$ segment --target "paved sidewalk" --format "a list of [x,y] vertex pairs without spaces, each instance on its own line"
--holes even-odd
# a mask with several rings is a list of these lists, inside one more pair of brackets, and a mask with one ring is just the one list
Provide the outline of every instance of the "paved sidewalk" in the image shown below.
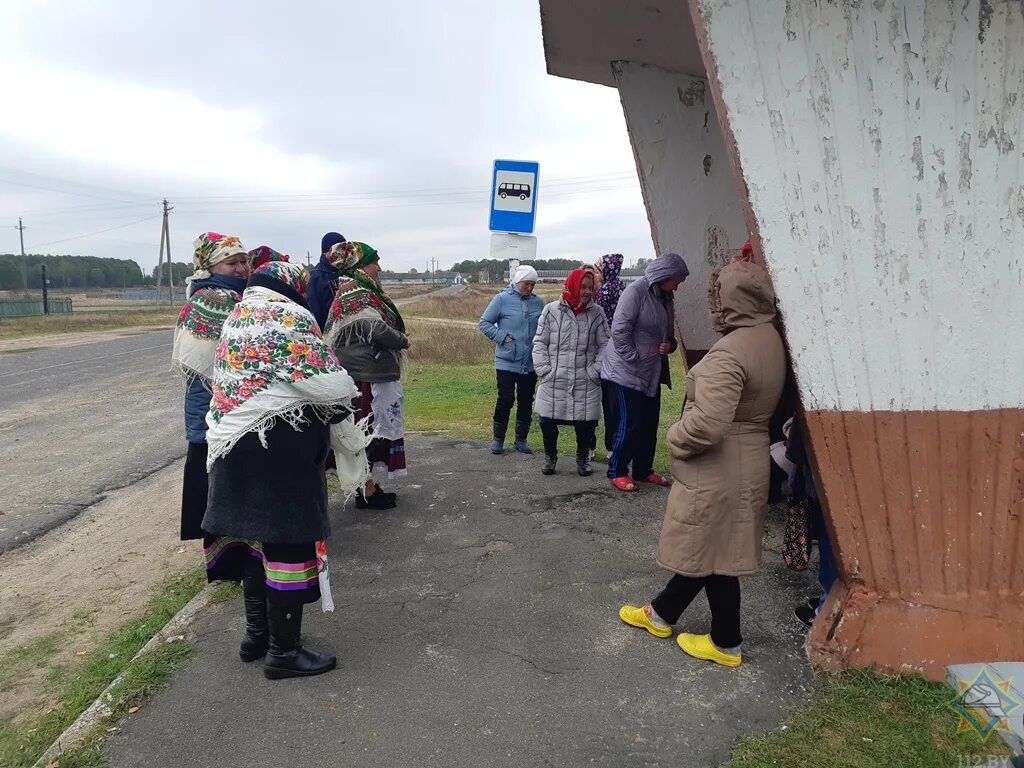
[[[766,551],[766,569],[743,581],[744,667],[730,670],[687,658],[671,640],[660,640],[618,622],[619,603],[651,597],[668,578],[652,561],[667,491],[648,486],[632,497],[613,490],[602,475],[579,479],[572,457],[563,457],[555,477],[540,475],[540,456],[491,456],[482,444],[413,437],[408,444],[412,475],[400,486],[400,508],[383,514],[334,507],[331,558],[336,613],[308,610],[303,637],[309,647],[338,653],[339,670],[316,678],[269,682],[258,664],[242,665],[236,653],[243,626],[240,600],[218,606],[196,621],[194,658],[154,700],[124,722],[106,747],[111,766],[331,766],[444,768],[554,766],[712,766],[726,759],[736,738],[777,727],[788,708],[808,700],[811,679],[802,648],[803,633],[790,611],[811,585],[812,576],[788,573],[776,552]],[[683,631],[708,631],[710,614],[701,596],[681,620]],[[778,551],[779,519],[771,525],[769,547]]]

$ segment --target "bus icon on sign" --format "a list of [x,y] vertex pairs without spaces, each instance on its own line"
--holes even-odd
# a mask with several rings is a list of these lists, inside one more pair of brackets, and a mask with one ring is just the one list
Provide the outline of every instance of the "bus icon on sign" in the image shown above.
[[521,200],[527,200],[531,195],[531,188],[529,184],[507,183],[500,183],[498,189],[498,194],[500,198],[505,199],[510,196],[517,197]]

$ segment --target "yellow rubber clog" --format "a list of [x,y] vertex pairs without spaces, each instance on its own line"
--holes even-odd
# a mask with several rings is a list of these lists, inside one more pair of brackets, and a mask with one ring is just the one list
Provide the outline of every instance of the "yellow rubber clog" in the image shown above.
[[680,633],[677,638],[677,643],[683,651],[694,658],[711,661],[727,667],[735,668],[742,664],[742,655],[726,653],[717,648],[712,642],[709,634],[703,635],[697,635],[685,633]]
[[670,626],[662,628],[655,625],[647,614],[643,606],[624,605],[619,610],[619,617],[625,623],[635,627],[642,628],[656,637],[664,639],[670,637],[673,631]]

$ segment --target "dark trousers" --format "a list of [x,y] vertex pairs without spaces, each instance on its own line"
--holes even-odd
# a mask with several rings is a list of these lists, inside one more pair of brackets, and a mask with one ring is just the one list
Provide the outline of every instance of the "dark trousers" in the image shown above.
[[557,456],[558,429],[559,425],[570,425],[574,427],[576,438],[576,457],[587,457],[594,440],[598,421],[572,421],[558,420],[540,417],[540,426],[543,438],[544,451],[547,456]]
[[738,577],[714,574],[706,577],[688,577],[676,574],[669,581],[665,588],[651,603],[653,609],[666,623],[675,624],[683,612],[702,589],[706,593],[712,617],[711,638],[713,643],[720,648],[736,648],[742,643],[740,628],[740,587]]
[[519,374],[500,370],[496,370],[498,394],[496,406],[494,412],[494,421],[504,424],[508,423],[513,405],[517,403],[516,420],[520,422],[528,422],[532,420],[534,394],[538,377],[535,373]]
[[632,463],[632,477],[636,480],[644,480],[652,473],[660,416],[660,388],[652,398],[637,391],[609,381],[609,417],[606,429],[612,430],[612,444],[609,462],[608,477],[613,478],[630,475],[629,468]]

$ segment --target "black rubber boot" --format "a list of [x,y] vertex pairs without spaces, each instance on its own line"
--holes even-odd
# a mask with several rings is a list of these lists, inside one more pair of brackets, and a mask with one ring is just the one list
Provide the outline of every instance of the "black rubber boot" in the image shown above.
[[319,675],[334,669],[337,663],[336,656],[323,655],[303,648],[300,642],[300,637],[303,605],[286,609],[270,603],[268,611],[270,634],[270,646],[266,658],[264,669],[264,677],[271,680]]
[[585,454],[577,456],[577,464],[578,474],[584,478],[593,474],[590,460],[589,451]]
[[514,447],[516,451],[525,454],[533,454],[533,451],[526,441],[530,430],[531,422],[528,420],[517,420],[515,426],[515,438]]
[[267,653],[269,644],[269,635],[264,567],[262,561],[249,557],[246,562],[242,583],[246,628],[244,637],[240,645],[239,656],[243,662],[252,662],[262,657]]
[[551,475],[555,474],[556,470],[557,456],[548,455],[546,454],[543,466],[542,467],[542,474],[547,475]]
[[493,438],[490,449],[491,453],[495,455],[500,455],[504,453],[504,443],[508,426],[508,422],[493,421]]

